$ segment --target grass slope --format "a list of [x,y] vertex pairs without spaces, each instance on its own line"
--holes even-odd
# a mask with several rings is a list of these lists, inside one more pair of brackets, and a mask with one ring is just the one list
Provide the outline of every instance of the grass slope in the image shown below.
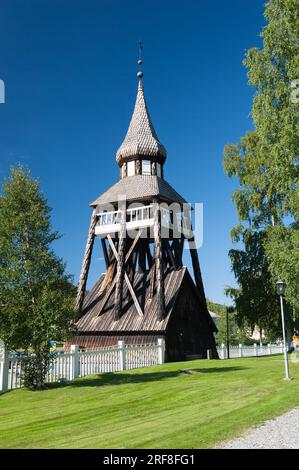
[[[201,448],[212,447],[219,441],[239,435],[242,431],[267,419],[278,415],[299,404],[299,364],[291,363],[291,372],[294,380],[287,382],[283,380],[283,364],[282,355],[262,358],[247,358],[218,361],[199,360],[181,363],[172,363],[138,370],[92,376],[64,385],[52,384],[47,391],[37,392],[21,389],[4,393],[0,397],[0,448]],[[178,369],[193,369],[194,374],[181,374]]]

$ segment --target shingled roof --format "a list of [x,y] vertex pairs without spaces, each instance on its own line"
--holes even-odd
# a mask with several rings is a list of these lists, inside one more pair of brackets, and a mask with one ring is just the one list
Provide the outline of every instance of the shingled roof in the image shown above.
[[[126,286],[124,289],[123,298],[122,315],[119,320],[115,320],[114,301],[114,292],[112,292],[103,310],[101,312],[101,300],[106,292],[102,292],[102,283],[105,277],[103,274],[86,297],[82,311],[82,315],[76,324],[79,336],[82,332],[85,334],[109,332],[109,334],[120,332],[134,332],[141,331],[154,334],[155,333],[165,331],[185,277],[187,279],[198,297],[198,291],[186,267],[179,268],[170,270],[165,273],[164,285],[165,289],[165,309],[166,315],[161,321],[159,318],[157,301],[155,295],[152,299],[149,294],[152,271],[140,272],[135,272],[133,287],[139,302],[143,311],[143,316],[139,315],[134,304]],[[203,309],[203,313],[207,318],[213,331],[218,331],[214,323],[207,310]]]
[[148,157],[154,160],[165,161],[167,153],[165,148],[160,142],[154,129],[148,110],[143,89],[142,81],[139,80],[137,96],[134,110],[126,136],[122,144],[119,148],[116,154],[117,163],[121,166],[123,162],[131,158],[141,157],[139,156]]
[[186,203],[183,197],[178,194],[164,179],[156,176],[134,175],[121,179],[89,205],[94,206],[112,203],[117,203],[120,196],[126,196],[127,201],[147,198],[151,198],[156,196],[167,202],[176,202],[181,204]]
[[86,298],[84,303],[82,312],[83,316],[78,320],[77,324],[78,332],[83,331],[86,333],[90,332],[117,331],[163,331],[165,330],[180,287],[187,270],[185,266],[168,272],[165,277],[165,299],[166,315],[164,319],[160,321],[157,309],[157,303],[155,297],[149,298],[149,290],[151,272],[141,273],[136,273],[133,287],[140,304],[144,312],[143,316],[140,316],[130,295],[126,298],[126,288],[124,292],[123,308],[122,309],[123,313],[120,319],[115,322],[114,301],[113,291],[102,313],[99,310],[101,306],[101,297],[100,293],[104,275],[100,278]]

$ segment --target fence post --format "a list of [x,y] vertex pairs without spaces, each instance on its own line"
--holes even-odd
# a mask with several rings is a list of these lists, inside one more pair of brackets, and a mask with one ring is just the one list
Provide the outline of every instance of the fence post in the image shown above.
[[118,340],[119,358],[120,370],[125,370],[126,368],[126,356],[125,341],[121,340],[119,342]]
[[258,356],[257,345],[255,342],[253,346],[254,346],[254,355],[257,356]]
[[242,344],[239,344],[239,357],[241,357],[242,359],[243,355]]
[[268,355],[271,355],[271,343],[269,343],[268,346]]
[[71,345],[71,361],[70,376],[70,380],[74,380],[75,378],[79,377],[79,360],[78,349],[78,345]]
[[225,359],[225,346],[222,342],[221,347],[221,358],[224,359]]
[[211,360],[212,356],[212,350],[211,349],[207,349],[207,359],[210,360]]
[[0,391],[4,391],[8,390],[8,385],[9,365],[9,360],[7,351],[5,349],[4,341],[0,340]]
[[159,338],[157,344],[158,342],[158,364],[163,364],[165,360],[165,342],[163,338]]

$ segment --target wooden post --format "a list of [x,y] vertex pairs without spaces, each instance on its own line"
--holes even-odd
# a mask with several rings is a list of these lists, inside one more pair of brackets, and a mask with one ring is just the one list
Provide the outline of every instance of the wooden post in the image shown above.
[[98,209],[94,208],[91,218],[88,236],[81,271],[78,287],[75,308],[80,311],[82,307],[84,299],[86,286],[91,258],[94,243],[95,233],[95,228],[97,220],[97,210]]
[[150,285],[149,294],[149,298],[152,299],[154,295],[154,290],[156,274],[156,266],[154,263],[150,271]]
[[146,248],[147,258],[149,269],[151,269],[153,265],[153,258],[150,250],[150,246],[149,242],[146,242]]
[[5,348],[4,342],[0,339],[0,391],[6,391],[8,390],[8,386],[9,366],[9,362],[8,353]]
[[136,269],[137,257],[138,253],[137,250],[134,250],[132,254],[130,263],[129,278],[132,285],[134,284],[134,280]]
[[121,371],[126,369],[126,352],[125,341],[121,340],[118,341],[119,357],[119,366]]
[[167,253],[169,258],[170,265],[172,268],[176,268],[177,267],[175,258],[173,252],[171,248],[168,240],[165,240],[165,244]]
[[117,268],[116,279],[115,302],[115,313],[116,319],[120,318],[122,309],[123,287],[124,278],[125,272],[125,262],[126,240],[126,202],[121,200],[119,203],[120,207],[120,211],[121,215],[120,220],[119,244],[118,253]]
[[183,263],[182,262],[182,256],[184,245],[184,238],[183,236],[179,239],[180,238],[175,238],[172,243],[172,251],[173,249],[175,259],[176,267],[182,267]]
[[106,266],[106,270],[108,269],[110,262],[109,256],[106,245],[106,242],[104,238],[101,238],[101,241],[103,253],[105,261]]
[[78,345],[71,345],[71,365],[70,376],[70,380],[74,380],[75,378],[79,377],[79,360],[78,349]]
[[139,244],[139,267],[142,272],[145,272],[146,270],[146,250],[145,243],[143,239],[140,239]]
[[165,343],[164,338],[159,338],[158,341],[158,364],[163,364],[165,361]]
[[153,204],[154,226],[155,253],[156,276],[156,280],[157,290],[156,292],[158,305],[159,318],[163,319],[165,312],[164,284],[163,270],[162,257],[162,251],[161,228],[160,211],[158,202],[155,197]]
[[204,290],[201,273],[198,256],[197,249],[191,245],[195,244],[194,243],[194,237],[192,237],[192,238],[188,240],[190,252],[191,254],[192,263],[194,274],[195,282],[197,287],[200,294],[201,299],[204,305],[206,306],[206,302]]

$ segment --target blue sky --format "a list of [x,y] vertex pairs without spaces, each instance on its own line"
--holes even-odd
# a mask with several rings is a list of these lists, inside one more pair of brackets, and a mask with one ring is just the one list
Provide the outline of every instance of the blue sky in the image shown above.
[[[228,301],[223,294],[224,286],[235,284],[227,253],[231,247],[230,230],[237,221],[236,211],[231,201],[232,193],[238,182],[227,179],[222,169],[223,149],[227,143],[236,142],[252,125],[250,114],[253,92],[247,85],[246,70],[242,64],[246,49],[262,45],[259,33],[264,25],[263,1],[259,0],[108,0],[1,0],[0,29],[0,77],[6,84],[6,104],[0,104],[0,180],[7,176],[11,165],[20,161],[31,169],[33,176],[37,177],[53,211],[53,227],[64,235],[55,245],[56,252],[66,261],[68,270],[78,279],[91,214],[89,203],[118,179],[119,173],[115,160],[115,153],[126,132],[133,109],[137,88],[137,44],[140,37],[143,42],[144,88],[152,119],[159,137],[168,152],[164,176],[189,202],[204,202],[204,242],[199,254],[206,294],[216,302]],[[97,241],[90,274],[89,288],[105,267]]]

